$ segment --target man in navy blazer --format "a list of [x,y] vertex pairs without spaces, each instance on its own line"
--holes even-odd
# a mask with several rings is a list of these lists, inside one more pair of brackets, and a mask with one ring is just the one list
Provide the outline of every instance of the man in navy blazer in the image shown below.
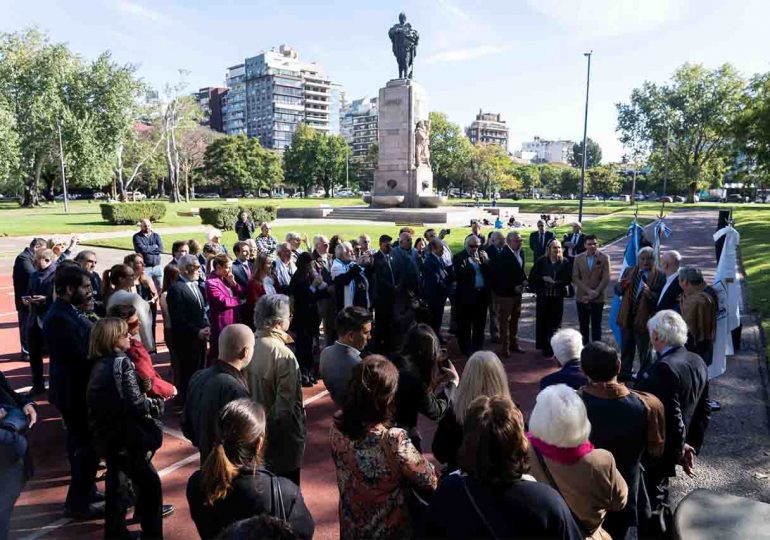
[[554,238],[554,233],[550,231],[545,231],[545,224],[541,219],[537,223],[537,230],[531,233],[529,240],[530,247],[533,253],[532,263],[536,262],[539,258],[545,254],[548,246]]
[[540,382],[541,390],[549,386],[559,384],[565,384],[576,390],[587,384],[588,380],[581,367],[580,358],[583,347],[583,339],[581,333],[573,329],[561,329],[553,335],[550,343],[557,361],[561,366],[560,370],[542,378]]
[[444,247],[443,243],[439,238],[435,238],[429,242],[429,253],[425,259],[423,270],[423,297],[428,304],[431,316],[431,325],[437,336],[441,336],[440,328],[442,324],[445,305],[450,292],[452,278],[442,258]]
[[661,258],[661,266],[666,276],[666,282],[660,294],[656,308],[656,312],[668,309],[680,312],[679,298],[683,291],[679,281],[679,271],[681,263],[681,256],[679,252],[673,250],[664,253]]
[[86,318],[81,309],[92,309],[92,286],[89,274],[78,266],[61,266],[56,270],[55,281],[56,299],[48,310],[43,325],[43,332],[49,352],[50,366],[49,400],[59,411],[66,426],[66,442],[71,471],[71,480],[65,503],[65,515],[75,519],[91,519],[104,514],[104,507],[98,503],[95,481],[99,459],[93,448],[88,423],[88,412],[86,393],[92,366],[88,351],[92,323]]

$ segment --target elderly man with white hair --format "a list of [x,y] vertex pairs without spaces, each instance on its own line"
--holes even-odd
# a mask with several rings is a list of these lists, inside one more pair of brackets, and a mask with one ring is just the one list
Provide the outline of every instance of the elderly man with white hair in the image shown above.
[[335,259],[331,267],[331,275],[334,286],[337,310],[339,311],[350,305],[369,309],[369,296],[368,292],[369,286],[363,267],[355,263],[353,249],[350,242],[341,242],[335,249]]
[[256,306],[254,319],[256,339],[252,361],[246,369],[246,376],[253,400],[263,406],[267,413],[267,430],[270,434],[267,441],[264,456],[267,468],[276,475],[286,477],[299,486],[301,467],[305,448],[306,424],[303,403],[300,367],[295,355],[287,345],[292,339],[287,333],[291,318],[289,297],[281,294],[262,296]]
[[276,291],[282,294],[288,293],[290,283],[293,275],[296,270],[296,266],[292,257],[291,245],[287,242],[285,242],[277,245],[276,258],[273,262],[273,271],[276,277]]
[[549,386],[557,384],[565,384],[576,390],[587,384],[588,380],[581,368],[580,357],[583,347],[583,341],[581,333],[573,329],[563,329],[556,332],[552,337],[550,341],[556,361],[561,369],[542,378],[540,382],[541,390]]
[[221,243],[222,233],[219,229],[211,229],[206,233],[207,243],[203,246],[204,253],[209,252],[215,255],[222,254],[229,255],[227,248]]
[[638,354],[641,372],[650,364],[651,360],[650,342],[646,324],[655,312],[660,293],[666,281],[665,276],[657,269],[654,259],[654,250],[650,247],[644,247],[638,251],[636,266],[627,268],[616,286],[616,293],[622,295],[621,305],[616,322],[622,331],[622,348],[621,357],[622,367],[619,379],[623,381],[633,380],[633,362]]
[[627,502],[628,486],[617,468],[613,454],[606,450],[594,448],[589,439],[591,428],[584,403],[576,391],[563,384],[557,384],[546,388],[539,393],[529,421],[529,455],[530,473],[540,482],[547,483],[561,494],[587,537],[596,540],[611,540],[610,535],[601,527],[608,512],[616,512],[624,508]]
[[665,446],[661,459],[646,465],[645,484],[653,509],[653,518],[648,525],[650,531],[645,531],[640,524],[640,532],[656,533],[660,523],[670,525],[671,511],[668,505],[669,489],[669,478],[676,476],[676,464],[681,465],[687,475],[693,476],[694,456],[700,450],[710,418],[711,411],[708,402],[708,369],[705,363],[697,354],[687,351],[685,347],[688,335],[687,324],[679,314],[671,310],[663,310],[650,319],[647,325],[651,344],[658,358],[646,371],[640,374],[636,389],[656,396],[663,404],[665,412]]
[[672,250],[664,252],[661,258],[661,267],[666,277],[666,281],[661,291],[656,307],[656,311],[661,311],[667,309],[679,311],[679,297],[682,293],[682,289],[679,283],[679,274],[682,257],[678,251]]

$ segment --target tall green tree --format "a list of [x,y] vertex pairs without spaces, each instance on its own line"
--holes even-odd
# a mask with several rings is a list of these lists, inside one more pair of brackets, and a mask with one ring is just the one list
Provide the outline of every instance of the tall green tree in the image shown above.
[[762,180],[766,180],[770,175],[770,73],[756,74],[749,83],[742,99],[743,107],[734,128],[737,150],[745,155],[750,162],[747,168],[751,170]]
[[587,170],[586,173],[587,178],[590,182],[590,191],[597,194],[607,196],[619,193],[622,186],[622,180],[615,167],[605,165],[603,166],[597,166]]
[[14,182],[15,176],[14,172],[17,171],[19,155],[18,139],[15,122],[15,118],[4,99],[0,96],[0,189],[7,190],[15,190],[20,186]]
[[[587,169],[601,164],[602,156],[602,150],[598,143],[588,137],[587,140],[586,145],[588,149],[586,157],[586,167]],[[583,142],[581,141],[574,144],[572,154],[570,157],[570,164],[575,167],[582,168],[583,162]]]
[[449,121],[444,113],[436,112],[430,112],[429,117],[431,124],[429,147],[430,151],[430,162],[437,188],[445,190],[462,182],[463,177],[473,153],[473,146],[463,132],[460,126]]
[[697,189],[707,186],[714,179],[707,177],[715,171],[724,172],[734,125],[740,113],[744,82],[733,66],[726,64],[712,71],[699,64],[683,64],[668,83],[660,85],[647,81],[639,88],[633,90],[628,103],[618,103],[618,132],[622,143],[639,154],[665,148],[667,140],[669,148],[669,183],[673,189],[688,189],[691,202]]
[[283,179],[280,158],[276,152],[263,148],[256,138],[249,139],[244,135],[216,137],[205,149],[201,171],[207,179],[209,184],[213,183],[226,192],[237,192],[243,194],[263,188],[271,189]]
[[315,162],[316,176],[317,180],[323,189],[327,198],[332,196],[334,186],[342,184],[345,180],[345,168],[350,149],[342,136],[320,133],[316,135],[317,137]]
[[541,180],[540,169],[537,165],[521,164],[515,164],[511,173],[516,177],[517,177],[521,185],[521,189],[525,192],[531,195],[532,191],[541,187]]
[[503,148],[497,145],[479,143],[472,146],[472,153],[465,169],[465,175],[472,183],[474,190],[481,192],[484,197],[489,197],[503,186],[508,190],[517,190],[520,186],[519,180],[513,175],[513,163]]
[[284,173],[285,181],[302,190],[305,196],[317,185],[315,156],[317,151],[317,132],[305,124],[300,124],[293,135],[291,145],[285,149],[283,156]]

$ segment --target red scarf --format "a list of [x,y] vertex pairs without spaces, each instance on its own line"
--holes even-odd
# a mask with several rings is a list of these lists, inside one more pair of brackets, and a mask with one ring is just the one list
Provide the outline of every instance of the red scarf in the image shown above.
[[530,442],[536,450],[545,457],[555,462],[562,464],[570,465],[575,463],[594,449],[593,445],[589,440],[576,447],[570,448],[565,448],[552,445],[545,442],[532,435],[530,432],[527,432],[527,436]]

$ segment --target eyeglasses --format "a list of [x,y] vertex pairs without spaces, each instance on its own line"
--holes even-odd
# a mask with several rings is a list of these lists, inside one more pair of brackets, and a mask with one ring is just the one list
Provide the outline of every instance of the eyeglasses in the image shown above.
[[94,260],[89,259],[84,262],[96,265],[98,261]]
[[469,248],[474,249],[478,249],[479,247],[479,245],[475,245],[471,244],[473,245],[469,245]]

